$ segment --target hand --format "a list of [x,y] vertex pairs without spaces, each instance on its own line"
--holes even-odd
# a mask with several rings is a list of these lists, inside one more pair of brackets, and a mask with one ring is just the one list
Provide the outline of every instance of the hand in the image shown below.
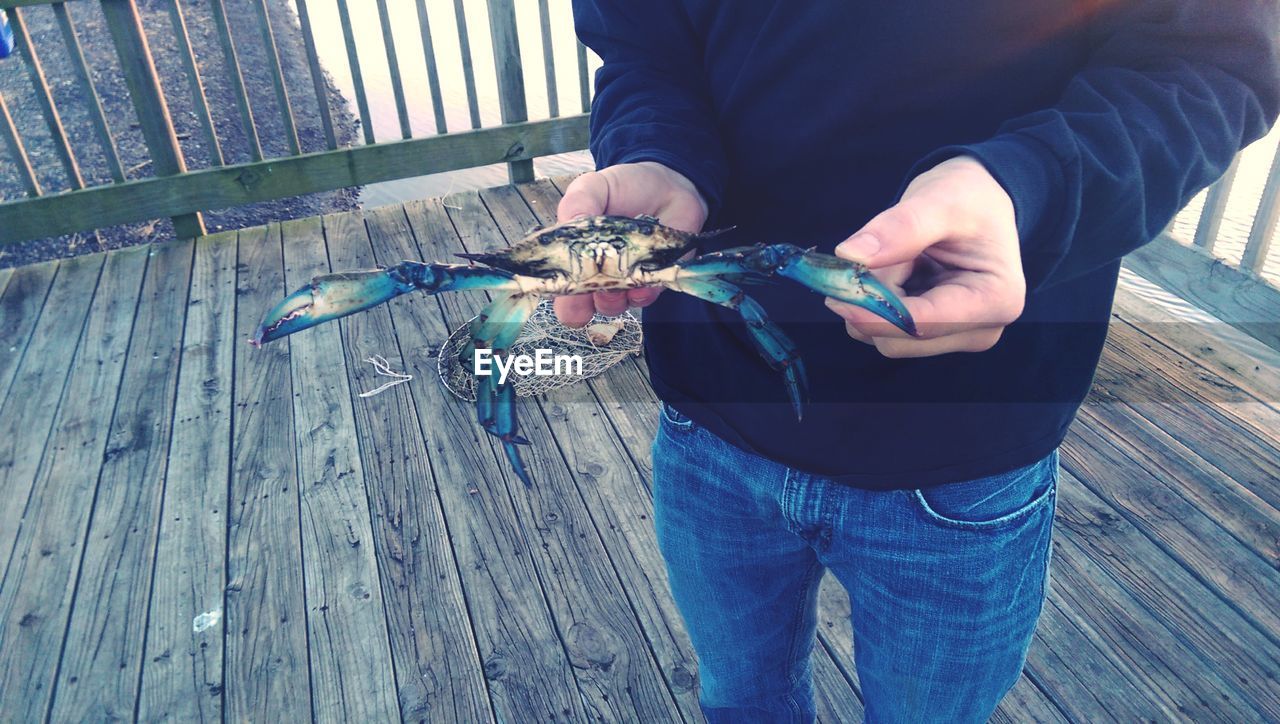
[[[655,161],[614,165],[597,172],[590,172],[577,177],[566,190],[558,208],[558,218],[561,222],[580,217],[606,214],[630,216],[649,215],[656,217],[665,225],[689,232],[700,231],[707,218],[708,206],[691,181],[682,175]],[[661,288],[643,288],[622,292],[618,291],[562,296],[554,300],[555,313],[561,322],[570,327],[580,327],[587,324],[595,312],[610,316],[620,315],[628,306],[643,307],[653,303],[661,292]]]
[[846,321],[846,329],[850,337],[875,346],[883,355],[894,358],[931,356],[952,352],[988,351],[1000,339],[1003,329],[1022,314],[1027,291],[1012,200],[980,162],[963,155],[944,162],[912,180],[898,204],[878,215],[858,232],[835,248],[837,256],[867,264],[881,280],[898,291],[917,324],[918,336],[912,337],[865,310],[828,298],[825,304]]

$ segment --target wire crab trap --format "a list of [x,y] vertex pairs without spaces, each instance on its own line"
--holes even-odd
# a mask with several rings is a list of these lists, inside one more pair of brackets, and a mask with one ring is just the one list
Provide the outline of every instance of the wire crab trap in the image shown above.
[[[534,356],[539,350],[547,350],[554,356],[578,356],[582,362],[580,375],[576,369],[566,373],[547,375],[512,375],[512,383],[518,396],[533,396],[595,377],[632,354],[638,354],[641,348],[642,332],[639,320],[629,311],[617,317],[605,317],[597,313],[585,327],[574,329],[561,324],[555,316],[551,299],[544,299],[538,305],[510,350],[510,354]],[[459,357],[468,340],[472,318],[453,331],[438,353],[438,371],[441,382],[455,396],[468,401],[475,401],[475,377],[470,361],[464,363]]]

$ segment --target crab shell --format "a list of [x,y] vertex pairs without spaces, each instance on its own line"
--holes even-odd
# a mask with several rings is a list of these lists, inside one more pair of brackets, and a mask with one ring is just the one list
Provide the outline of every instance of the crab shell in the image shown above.
[[669,267],[690,249],[696,240],[710,237],[718,233],[698,234],[685,232],[661,224],[653,217],[596,216],[583,218],[532,231],[529,235],[509,247],[496,252],[458,254],[463,258],[518,275],[562,282],[555,291],[559,293],[580,293],[609,290],[623,290],[650,283],[647,274]]

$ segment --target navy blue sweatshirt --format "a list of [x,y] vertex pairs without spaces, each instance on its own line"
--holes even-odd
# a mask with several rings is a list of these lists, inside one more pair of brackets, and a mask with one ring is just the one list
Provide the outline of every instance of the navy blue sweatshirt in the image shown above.
[[911,177],[952,156],[967,154],[981,161],[1013,199],[1028,287],[1025,311],[990,351],[895,361],[852,339],[817,295],[788,281],[748,289],[799,347],[808,367],[811,399],[802,422],[795,421],[780,376],[761,361],[734,312],[670,291],[645,312],[646,350],[654,388],[663,399],[729,442],[800,470],[870,489],[912,488],[978,478],[1034,462],[1059,444],[1089,388],[1105,337],[1121,256],[1155,237],[1192,195],[1219,177],[1239,149],[1264,134],[1280,110],[1280,5],[1274,0],[906,0],[896,2],[743,0],[574,0],[577,32],[603,58],[591,118],[591,149],[599,167],[644,160],[661,162],[692,179],[712,207],[708,228],[736,227],[700,251],[759,242],[788,242],[828,251],[896,200]]

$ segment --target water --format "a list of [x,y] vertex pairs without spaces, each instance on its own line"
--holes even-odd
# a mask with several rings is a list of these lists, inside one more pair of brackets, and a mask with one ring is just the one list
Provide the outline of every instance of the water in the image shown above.
[[[401,134],[376,5],[369,0],[352,1],[352,31],[356,41],[376,141],[400,139]],[[1280,141],[1280,127],[1245,151],[1240,164],[1214,254],[1238,265],[1257,212],[1259,200]],[[438,134],[430,101],[416,0],[387,0],[413,137]],[[452,0],[426,0],[448,131],[469,130],[470,121],[462,70],[462,56]],[[373,184],[365,187],[361,200],[367,208],[507,183],[506,164],[495,165]],[[501,124],[486,0],[462,0],[473,62],[482,128]],[[515,2],[529,116],[531,120],[550,118],[537,2]],[[577,59],[570,0],[549,0],[557,88],[561,115],[581,112]],[[354,89],[336,4],[333,0],[312,0],[308,5],[322,62],[357,116]],[[541,176],[577,173],[594,167],[588,152],[582,151],[536,159],[535,172]],[[1202,192],[1180,213],[1170,229],[1175,239],[1191,242],[1206,196]],[[1273,250],[1261,274],[1273,283],[1280,284],[1280,250]],[[591,79],[601,61],[588,50],[588,74]]]
[[[350,1],[352,27],[376,142],[402,138],[378,12],[372,0]],[[413,138],[438,134],[431,104],[416,0],[386,0]],[[450,132],[470,130],[471,124],[462,66],[462,56],[452,0],[425,0],[443,103],[446,128]],[[367,185],[361,193],[362,206],[375,207],[508,183],[506,164],[493,165]],[[476,84],[481,127],[501,125],[497,82],[485,0],[462,0]],[[549,0],[557,93],[561,116],[581,113],[577,54],[570,0]],[[516,2],[517,25],[530,121],[550,118],[538,8],[536,2]],[[312,0],[307,4],[321,61],[350,105],[351,113],[358,117],[354,88],[336,2],[332,0]],[[594,168],[589,152],[581,151],[534,159],[535,172],[541,177],[577,173]],[[591,79],[601,61],[588,51],[588,74]]]

